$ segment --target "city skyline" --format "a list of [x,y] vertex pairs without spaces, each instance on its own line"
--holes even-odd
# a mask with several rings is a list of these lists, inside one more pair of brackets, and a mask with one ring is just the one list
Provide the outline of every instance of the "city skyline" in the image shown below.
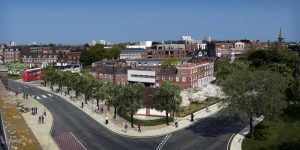
[[180,39],[180,35],[190,35],[195,39],[203,39],[209,36],[214,40],[237,40],[244,39],[269,41],[276,41],[281,27],[286,41],[300,41],[300,32],[297,28],[300,24],[296,14],[300,12],[296,8],[299,2],[292,0],[288,2],[276,1],[256,1],[240,2],[235,0],[228,2],[201,2],[189,0],[184,3],[180,1],[166,1],[162,2],[156,1],[151,2],[132,0],[124,2],[120,1],[107,2],[101,1],[92,1],[86,2],[79,0],[71,1],[67,0],[61,1],[53,1],[43,2],[32,0],[33,1],[19,2],[15,1],[7,2],[3,2],[3,9],[0,10],[0,18],[3,22],[0,26],[0,32],[3,36],[0,37],[0,41],[5,42],[14,41],[18,43],[25,44],[34,42],[43,43],[74,44],[90,43],[93,39],[98,42],[102,39],[113,42],[126,42],[144,40],[150,40],[159,41]]

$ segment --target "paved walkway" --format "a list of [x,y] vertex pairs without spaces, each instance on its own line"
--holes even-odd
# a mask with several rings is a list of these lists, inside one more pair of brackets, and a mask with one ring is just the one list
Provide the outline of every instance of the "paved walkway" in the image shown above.
[[[23,99],[22,96],[24,94],[18,94],[18,98],[17,102],[18,102],[25,107],[27,107],[31,109],[31,107],[37,107],[38,110],[36,115],[32,115],[30,109],[30,112],[22,113],[23,118],[31,129],[33,133],[36,137],[41,146],[44,150],[59,150],[58,146],[57,145],[50,134],[51,133],[53,120],[51,112],[48,111],[42,104],[37,101],[30,98],[30,97],[27,99]],[[39,124],[38,120],[39,116],[41,116],[44,111],[44,108],[46,112],[46,116],[44,116],[44,124]],[[15,93],[11,92],[8,94],[15,96]]]
[[[234,134],[232,138],[228,141],[230,142],[231,141],[230,145],[228,147],[230,148],[227,150],[242,150],[242,143],[245,137],[249,132],[250,131],[250,127],[249,125],[242,130],[236,134]],[[262,117],[256,118],[254,119],[253,123],[253,127],[254,127],[260,123],[264,118],[264,116],[260,116]]]
[[[113,117],[113,108],[111,108],[109,112],[102,102],[100,105],[100,109],[103,105],[104,109],[103,113],[94,111],[96,108],[96,102],[94,101],[89,101],[88,104],[84,104],[84,108],[81,108],[81,103],[83,99],[83,97],[82,96],[77,99],[73,98],[71,100],[69,95],[65,96],[64,95],[64,91],[63,94],[57,93],[52,92],[50,88],[49,87],[45,87],[38,84],[30,84],[35,86],[37,86],[36,87],[46,91],[51,92],[56,95],[61,97],[79,109],[80,109],[107,129],[112,132],[118,134],[122,136],[139,137],[154,137],[169,134],[178,130],[183,129],[193,124],[194,123],[190,121],[190,116],[187,116],[183,118],[178,118],[179,124],[178,128],[175,127],[174,123],[170,123],[170,125],[169,126],[165,125],[151,126],[142,126],[142,132],[138,132],[137,128],[130,128],[130,122],[128,122],[122,118],[118,116],[115,120]],[[218,111],[222,109],[222,107],[219,107],[219,103],[218,103],[209,107],[210,112],[207,112],[205,108],[195,113],[194,114],[194,120],[196,121],[217,113]],[[126,121],[129,127],[127,132],[124,131],[124,124]],[[105,119],[106,115],[109,119],[109,123],[107,126],[105,123]],[[75,95],[73,92],[70,92],[70,95]],[[55,90],[58,87],[54,87]]]

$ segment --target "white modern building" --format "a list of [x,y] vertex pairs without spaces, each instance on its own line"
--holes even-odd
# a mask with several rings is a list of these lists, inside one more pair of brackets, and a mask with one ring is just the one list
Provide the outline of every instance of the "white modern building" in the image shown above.
[[149,68],[145,69],[140,69],[128,70],[127,74],[128,79],[127,79],[129,83],[134,83],[138,82],[142,83],[147,87],[155,87],[155,85],[156,77],[155,79],[156,73],[156,69],[152,69]]
[[94,40],[91,41],[91,46],[95,46],[96,45],[96,41]]

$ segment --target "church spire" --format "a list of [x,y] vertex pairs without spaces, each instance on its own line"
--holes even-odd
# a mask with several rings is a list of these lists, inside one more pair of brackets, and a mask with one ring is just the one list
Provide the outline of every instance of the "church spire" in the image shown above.
[[282,35],[282,31],[280,27],[279,37],[278,38],[278,42],[281,43],[285,40],[284,39]]

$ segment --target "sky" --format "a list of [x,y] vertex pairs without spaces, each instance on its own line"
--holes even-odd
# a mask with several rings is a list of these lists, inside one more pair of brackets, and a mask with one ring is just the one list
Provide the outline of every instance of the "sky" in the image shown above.
[[245,1],[239,0],[150,0],[0,0],[0,42],[5,42],[14,41],[20,44],[25,44],[34,42],[43,43],[72,44],[78,44],[89,43],[93,40],[99,42],[100,38],[114,43],[119,42],[131,42],[143,40],[163,41],[164,40],[176,40],[180,39],[182,35],[190,35],[195,39],[204,39],[209,36],[214,40],[238,40],[242,39],[259,40],[269,40],[274,41],[278,36],[281,27],[286,41],[300,41],[300,16],[300,0],[249,0]]

